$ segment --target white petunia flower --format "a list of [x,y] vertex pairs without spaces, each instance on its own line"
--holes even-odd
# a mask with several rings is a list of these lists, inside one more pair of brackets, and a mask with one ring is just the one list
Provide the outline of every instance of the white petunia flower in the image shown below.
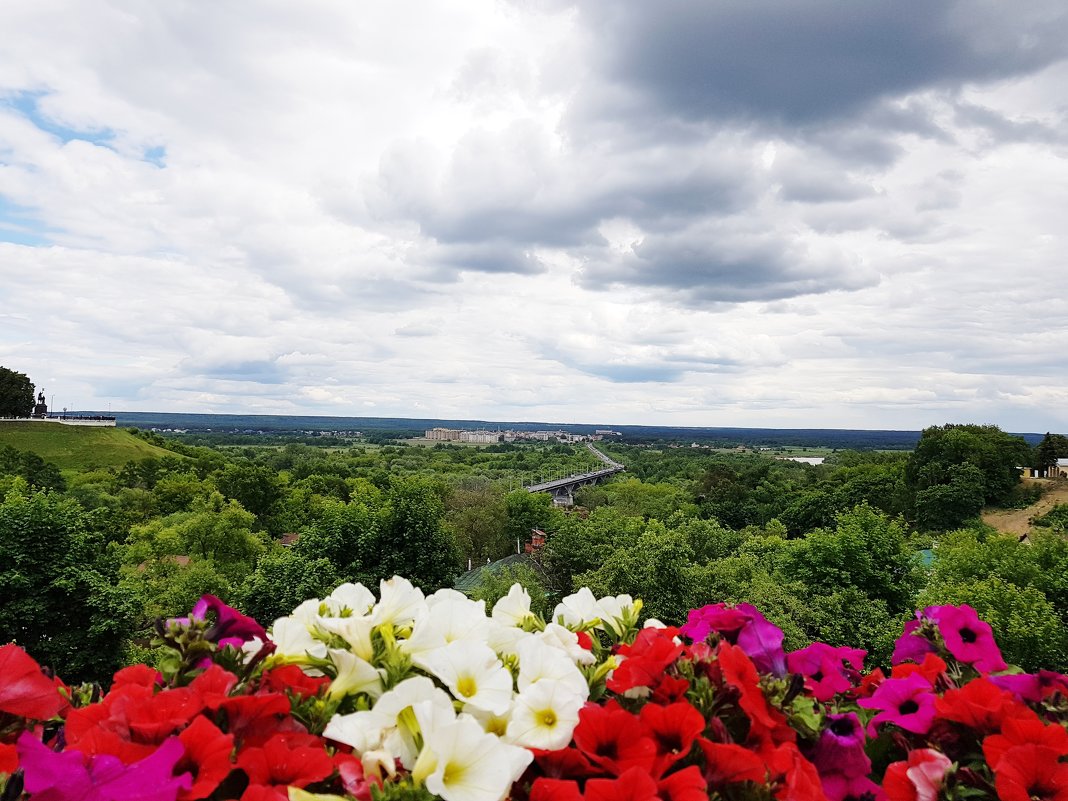
[[563,684],[585,700],[589,693],[589,687],[586,679],[576,665],[565,653],[534,638],[521,643],[519,648],[520,666],[517,685],[521,693],[535,683],[545,680]]
[[366,587],[360,583],[346,583],[337,587],[325,600],[337,617],[343,608],[349,610],[351,615],[362,617],[369,614],[375,603],[374,594]]
[[431,673],[448,686],[456,699],[469,705],[495,713],[504,713],[511,704],[513,688],[512,676],[490,648],[484,644],[476,642],[455,642],[447,646],[413,656],[413,663]]
[[406,579],[394,575],[392,579],[380,581],[380,600],[371,613],[376,626],[385,624],[402,625],[412,622],[427,609],[423,593]]
[[370,661],[374,654],[374,650],[371,635],[375,625],[371,617],[319,617],[316,623],[316,627],[327,633],[336,635],[344,639],[354,653],[363,659]]
[[351,694],[366,693],[375,699],[383,693],[382,676],[376,668],[359,656],[349,651],[330,648],[329,655],[336,669],[336,676],[330,684],[327,695],[334,698]]
[[400,641],[400,648],[414,659],[419,654],[427,653],[458,641],[485,643],[490,626],[490,619],[486,617],[483,602],[473,602],[466,598],[459,600],[450,598],[439,601],[423,616],[416,622],[408,639]]
[[618,637],[636,623],[642,606],[641,601],[635,602],[631,595],[606,596],[597,601],[598,616],[601,620],[601,624],[598,628],[613,631]]
[[442,588],[426,598],[427,606],[432,608],[439,603],[444,602],[456,602],[477,603],[482,604],[484,610],[484,601],[475,602],[463,593],[457,590],[450,588]]
[[507,741],[524,747],[551,750],[563,748],[570,742],[573,732],[579,721],[579,711],[585,703],[585,697],[574,692],[572,688],[564,684],[544,679],[532,685],[517,696],[506,732]]
[[559,650],[567,655],[576,664],[586,665],[593,664],[596,660],[594,654],[582,647],[576,633],[556,623],[548,623],[543,631],[536,635],[539,640],[545,644]]
[[551,619],[570,627],[579,627],[586,623],[599,619],[601,612],[596,598],[588,587],[582,587],[578,592],[565,597],[555,608]]
[[498,654],[504,656],[517,656],[520,643],[526,639],[535,638],[534,634],[512,626],[502,624],[490,618],[489,627],[485,638],[486,644]]
[[526,620],[535,618],[530,609],[531,600],[527,591],[518,583],[514,583],[510,589],[508,594],[497,601],[492,609],[492,618],[496,621],[506,625],[519,627]]
[[424,785],[429,792],[447,801],[502,801],[509,795],[512,786],[533,759],[532,753],[526,749],[502,743],[496,736],[486,733],[474,719],[463,715],[454,720],[422,731],[424,747],[412,772],[413,778]]
[[403,681],[382,695],[371,710],[342,715],[334,715],[323,732],[325,737],[351,746],[361,753],[367,750],[383,749],[398,759],[404,767],[410,770],[418,755],[416,740],[419,730],[413,707],[425,701],[453,715],[453,704],[448,694],[439,688],[428,677],[418,676]]
[[325,658],[327,651],[326,644],[314,638],[303,619],[292,616],[278,619],[274,623],[271,629],[270,638],[276,644],[276,649],[272,657],[289,662],[298,662],[306,659],[308,655],[317,658]]
[[499,737],[504,737],[511,718],[512,704],[507,711],[499,714],[491,712],[468,705],[463,706],[463,713],[471,716],[482,726],[483,730]]

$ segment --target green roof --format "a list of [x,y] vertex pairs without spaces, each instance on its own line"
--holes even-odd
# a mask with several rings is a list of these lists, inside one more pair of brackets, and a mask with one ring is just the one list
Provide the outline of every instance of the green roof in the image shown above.
[[488,564],[476,566],[460,575],[454,584],[454,588],[462,592],[467,593],[474,589],[478,582],[483,570],[488,570],[492,573],[497,573],[516,565],[526,565],[541,573],[541,568],[532,558],[530,554],[523,553],[521,554],[513,554]]

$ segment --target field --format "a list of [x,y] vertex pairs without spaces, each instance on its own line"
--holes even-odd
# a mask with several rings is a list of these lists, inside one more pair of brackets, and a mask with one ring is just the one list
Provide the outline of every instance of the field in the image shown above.
[[70,426],[52,423],[2,422],[0,426],[0,446],[8,445],[22,451],[34,452],[46,461],[54,463],[62,470],[82,471],[110,467],[120,467],[128,461],[175,455],[171,452],[146,442],[119,428]]

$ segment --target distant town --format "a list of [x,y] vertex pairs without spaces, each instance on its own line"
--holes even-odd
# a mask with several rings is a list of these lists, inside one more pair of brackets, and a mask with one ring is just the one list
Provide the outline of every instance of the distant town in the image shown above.
[[426,440],[487,444],[502,442],[513,442],[518,440],[545,441],[553,440],[563,443],[570,443],[600,441],[607,437],[621,437],[621,432],[605,429],[598,429],[592,434],[571,433],[560,430],[518,431],[511,430],[497,431],[482,429],[474,430],[437,427],[426,430],[424,436]]

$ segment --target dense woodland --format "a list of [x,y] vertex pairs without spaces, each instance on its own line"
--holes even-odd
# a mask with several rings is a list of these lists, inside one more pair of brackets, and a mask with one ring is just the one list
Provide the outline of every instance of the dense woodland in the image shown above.
[[604,452],[627,465],[627,472],[602,485],[583,489],[568,513],[552,507],[550,496],[526,493],[521,482],[590,469],[593,458],[583,446],[548,444],[455,445],[369,444],[206,446],[144,432],[137,434],[172,453],[109,470],[61,471],[34,454],[0,446],[0,641],[16,640],[67,677],[104,680],[122,660],[150,659],[153,620],[185,613],[200,595],[210,592],[267,622],[346,580],[371,584],[400,573],[429,590],[453,585],[462,571],[514,553],[536,527],[548,532],[548,544],[536,560],[479,574],[471,593],[492,602],[516,579],[525,584],[543,609],[574,587],[587,584],[598,594],[628,593],[645,599],[645,614],[678,624],[690,608],[714,601],[750,601],[786,631],[789,649],[817,640],[868,648],[870,664],[887,663],[893,637],[918,606],[967,602],[992,624],[1008,660],[1027,668],[1068,668],[1068,508],[1055,508],[1026,543],[984,527],[977,515],[986,505],[1027,505],[1039,490],[1019,482],[1020,467],[1068,455],[1064,437],[1048,436],[1036,449],[994,427],[947,425],[926,429],[913,452],[838,451],[817,467],[779,459],[766,454],[650,444],[603,443]]

